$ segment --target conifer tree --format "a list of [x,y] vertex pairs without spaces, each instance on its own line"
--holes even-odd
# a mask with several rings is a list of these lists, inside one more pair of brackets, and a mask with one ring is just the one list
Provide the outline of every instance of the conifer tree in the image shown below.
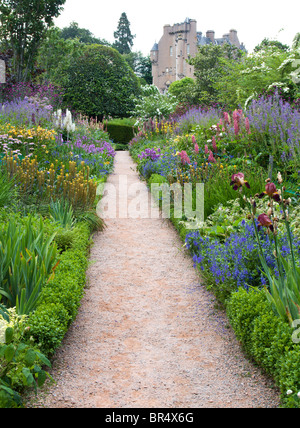
[[114,32],[115,43],[114,43],[113,47],[119,51],[119,53],[124,54],[129,54],[133,45],[133,40],[135,37],[135,35],[132,35],[130,28],[130,23],[125,12],[123,12],[119,20],[117,31]]

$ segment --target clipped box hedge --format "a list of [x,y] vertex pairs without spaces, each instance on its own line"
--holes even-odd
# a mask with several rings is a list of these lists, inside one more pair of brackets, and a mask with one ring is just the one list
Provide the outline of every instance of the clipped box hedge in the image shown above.
[[56,269],[54,278],[49,283],[45,285],[42,291],[39,303],[36,309],[29,317],[28,324],[30,327],[30,334],[41,347],[41,351],[47,355],[52,355],[60,345],[70,325],[75,318],[83,295],[86,281],[86,272],[88,265],[88,253],[90,242],[90,229],[87,223],[80,223],[73,229],[72,246],[62,253],[60,257],[60,263]]
[[114,143],[127,145],[132,139],[137,131],[137,129],[132,126],[127,124],[123,124],[113,123],[108,122],[106,125],[106,128],[110,138]]
[[245,289],[240,288],[237,292],[232,293],[231,297],[226,306],[226,311],[231,325],[237,338],[240,342],[247,355],[254,359],[257,364],[264,369],[266,373],[274,379],[276,387],[280,388],[282,407],[300,408],[300,398],[297,396],[300,391],[300,370],[299,366],[300,358],[300,345],[293,340],[293,336],[295,332],[288,324],[275,315],[270,304],[267,300],[264,290],[249,289],[248,293]]

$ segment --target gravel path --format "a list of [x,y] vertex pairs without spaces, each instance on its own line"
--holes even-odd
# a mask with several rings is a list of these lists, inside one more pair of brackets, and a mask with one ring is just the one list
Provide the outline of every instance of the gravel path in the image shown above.
[[[106,219],[107,229],[95,236],[91,256],[92,263],[88,272],[88,285],[77,317],[54,358],[51,372],[57,383],[49,386],[47,391],[28,407],[75,408],[240,408],[270,408],[279,406],[279,395],[272,382],[245,358],[228,323],[225,313],[216,308],[215,298],[201,283],[190,257],[184,250],[175,230],[167,220],[143,218]],[[121,177],[121,187],[128,179],[130,210],[134,210],[137,185],[140,190],[139,197],[141,202],[148,201],[149,193],[145,185],[140,183],[134,164],[127,152],[117,152],[115,171],[109,178],[108,185],[118,186]],[[126,200],[123,188],[119,205],[123,206]]]

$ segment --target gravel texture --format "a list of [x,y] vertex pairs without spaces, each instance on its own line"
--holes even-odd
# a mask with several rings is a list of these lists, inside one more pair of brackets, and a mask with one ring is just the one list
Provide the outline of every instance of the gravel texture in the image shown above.
[[[28,407],[73,408],[273,408],[279,406],[279,394],[272,381],[263,375],[260,370],[245,358],[223,311],[217,308],[215,297],[206,289],[194,268],[190,255],[186,253],[176,232],[168,220],[148,218],[117,218],[106,219],[107,229],[94,236],[94,244],[91,251],[91,263],[88,273],[88,284],[78,315],[53,359],[52,375],[57,383],[48,385],[45,391],[29,401]],[[109,177],[108,186],[124,187],[127,179],[130,209],[136,205],[138,195],[141,205],[150,198],[146,185],[140,182],[128,152],[118,152],[116,157],[115,172]],[[124,206],[126,193],[123,187],[119,204]],[[141,217],[146,217],[145,212],[141,209]]]

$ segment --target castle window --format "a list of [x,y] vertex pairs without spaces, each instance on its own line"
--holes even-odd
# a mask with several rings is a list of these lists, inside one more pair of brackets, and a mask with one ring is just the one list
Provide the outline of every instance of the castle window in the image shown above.
[[170,46],[170,56],[173,56],[173,46]]
[[190,46],[191,45],[187,44],[187,55],[191,54],[190,53]]

